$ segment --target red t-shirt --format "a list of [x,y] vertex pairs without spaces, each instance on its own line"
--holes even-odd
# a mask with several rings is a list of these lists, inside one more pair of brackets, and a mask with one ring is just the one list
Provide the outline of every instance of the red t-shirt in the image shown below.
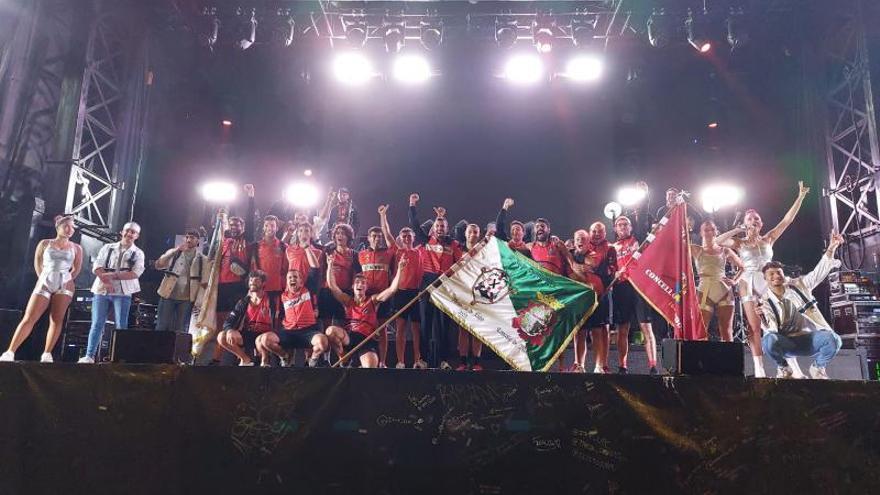
[[274,239],[267,243],[264,239],[252,244],[251,248],[255,254],[252,264],[252,268],[256,268],[264,271],[267,275],[267,280],[264,287],[265,290],[275,292],[283,290],[285,285],[285,279],[287,268],[285,254],[285,244],[278,239]]
[[301,287],[297,292],[293,293],[287,290],[281,294],[281,299],[284,315],[282,325],[284,329],[289,331],[302,329],[316,324],[317,320],[315,312],[315,305],[313,296],[305,287]]
[[391,280],[391,275],[396,252],[397,248],[393,246],[386,249],[373,250],[369,248],[363,250],[358,253],[358,259],[361,266],[362,273],[366,278],[368,294],[375,294],[389,287]]
[[446,271],[456,262],[461,258],[462,253],[461,248],[458,242],[454,240],[445,245],[433,237],[426,243],[418,247],[421,252],[421,260],[423,272],[435,274],[441,274]]
[[[640,244],[634,235],[630,237],[616,241],[613,245],[616,251],[617,257],[617,263],[618,267],[624,267],[629,263],[633,256],[638,250]],[[619,279],[622,281],[628,280],[628,274],[624,272]]]
[[370,296],[360,304],[356,304],[353,297],[345,307],[346,317],[349,321],[347,330],[367,336],[371,335],[376,329],[378,325],[377,305]]
[[254,305],[249,298],[246,313],[246,324],[243,329],[246,331],[261,333],[272,331],[272,323],[273,321],[271,308],[269,301],[268,295],[264,295],[259,304]]
[[[332,253],[333,259],[334,279],[339,289],[343,291],[351,289],[353,281],[354,269],[354,252],[350,249],[344,254],[335,249]],[[324,279],[322,287],[326,287],[326,279]]]
[[231,265],[234,258],[246,271],[249,266],[247,262],[247,245],[243,238],[227,238],[222,240],[221,249],[221,254],[219,280],[220,283],[238,283],[243,281],[247,274],[238,275],[231,271]]
[[321,250],[312,246],[304,248],[296,244],[289,244],[286,250],[286,257],[289,271],[298,271],[303,281],[307,279],[310,267],[306,253],[307,248],[314,254],[320,265],[323,265],[323,256]]
[[559,251],[555,243],[550,242],[542,246],[536,242],[532,244],[531,251],[533,260],[539,263],[544,268],[556,274],[563,275],[567,274],[567,262],[563,253]]
[[405,258],[408,264],[404,267],[399,280],[399,290],[415,290],[420,288],[423,274],[423,270],[421,258],[421,251],[417,248],[411,249],[401,248],[396,251],[394,259],[394,264],[395,270],[401,260]]

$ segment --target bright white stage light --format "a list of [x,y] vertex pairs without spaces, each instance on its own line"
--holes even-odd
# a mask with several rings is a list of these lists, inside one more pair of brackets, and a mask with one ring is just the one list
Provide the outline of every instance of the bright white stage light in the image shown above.
[[352,86],[363,85],[370,81],[375,74],[370,60],[366,57],[358,53],[341,53],[335,56],[333,63],[333,72],[338,81]]
[[601,59],[595,56],[587,55],[581,55],[575,57],[568,61],[565,72],[563,75],[568,78],[578,82],[590,82],[598,80],[601,76],[603,72],[603,63]]
[[237,193],[237,188],[235,184],[227,182],[212,182],[204,184],[201,188],[201,193],[204,200],[209,202],[220,203],[227,203],[235,200]]
[[603,212],[607,219],[612,219],[612,220],[619,216],[623,212],[623,207],[618,202],[612,201],[605,205]]
[[643,188],[632,186],[620,188],[617,194],[617,201],[624,206],[634,206],[641,202],[647,196],[647,191]]
[[743,196],[743,190],[739,187],[727,184],[717,184],[704,187],[700,193],[700,199],[704,210],[709,213],[713,213],[725,207],[732,206],[740,202]]
[[511,82],[519,84],[530,84],[535,83],[541,79],[544,70],[542,61],[537,55],[527,54],[518,54],[510,57],[505,66],[503,76]]
[[303,173],[304,175],[308,177],[312,176],[313,173],[311,169],[305,169]]
[[320,198],[320,193],[316,185],[310,182],[296,182],[287,187],[284,193],[285,199],[295,207],[306,208],[316,205]]
[[432,77],[432,70],[428,61],[425,57],[418,55],[402,55],[396,58],[393,68],[393,74],[396,80],[404,83],[411,84],[423,83]]

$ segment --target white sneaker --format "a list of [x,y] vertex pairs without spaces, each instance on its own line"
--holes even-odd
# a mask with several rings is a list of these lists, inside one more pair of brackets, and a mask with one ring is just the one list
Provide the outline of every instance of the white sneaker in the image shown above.
[[439,369],[444,370],[451,370],[453,369],[451,365],[446,361],[442,361],[440,364]]
[[789,379],[793,377],[793,370],[788,366],[780,366],[777,370],[776,379]]
[[428,366],[427,362],[422,359],[420,359],[414,363],[413,368],[414,369],[426,369],[429,367]]
[[397,369],[405,369],[406,367],[405,363],[401,361],[402,362],[398,362],[395,367]]
[[262,363],[261,361],[260,367],[266,368],[270,368],[271,366],[271,364],[269,363]]
[[84,356],[78,360],[76,364],[94,364],[95,362],[94,358],[88,356]]
[[54,363],[54,361],[53,357],[51,353],[45,353],[45,352],[41,355],[40,362],[43,363]]
[[809,367],[809,372],[810,376],[814,379],[819,379],[826,380],[830,379],[828,375],[825,367],[819,367],[814,363]]
[[280,356],[280,366],[283,367],[290,367],[292,364],[292,360],[290,355],[286,355],[288,356]]
[[240,367],[251,367],[255,366],[255,363],[253,361],[247,362],[240,360],[240,361],[238,365]]
[[0,362],[13,362],[15,361],[15,357],[13,352],[11,351],[6,351],[1,354],[0,355]]

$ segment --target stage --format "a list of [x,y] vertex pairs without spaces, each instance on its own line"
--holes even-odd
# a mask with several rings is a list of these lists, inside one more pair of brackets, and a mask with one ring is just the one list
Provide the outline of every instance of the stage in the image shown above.
[[736,378],[617,376],[499,372],[464,373],[431,371],[189,367],[157,365],[46,365],[17,363],[0,365],[0,453],[0,494],[105,493],[109,494],[258,493],[336,494],[367,493],[408,494],[673,493],[870,493],[880,485],[880,383],[757,380]]

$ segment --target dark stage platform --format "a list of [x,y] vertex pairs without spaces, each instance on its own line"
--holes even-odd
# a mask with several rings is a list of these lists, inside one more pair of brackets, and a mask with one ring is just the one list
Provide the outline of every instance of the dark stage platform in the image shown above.
[[873,493],[880,483],[880,383],[758,380],[698,377],[666,378],[499,372],[466,373],[402,370],[259,369],[126,365],[78,365],[0,364],[0,494],[194,494],[198,493],[383,494],[751,493]]

